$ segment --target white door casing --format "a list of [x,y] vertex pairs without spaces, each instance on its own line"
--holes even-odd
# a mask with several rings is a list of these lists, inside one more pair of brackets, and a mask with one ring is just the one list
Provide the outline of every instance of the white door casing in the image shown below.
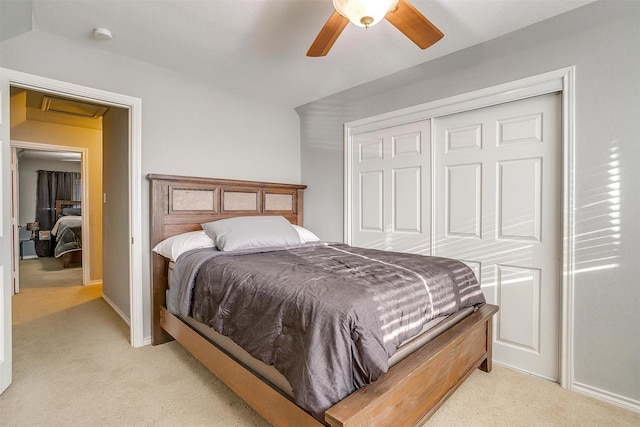
[[501,307],[495,322],[493,358],[496,362],[552,380],[558,381],[560,272],[561,198],[561,97],[557,94],[551,94],[434,119],[436,211],[434,255],[462,259],[475,270],[488,301]]
[[2,225],[0,229],[0,340],[0,393],[4,392],[11,383],[12,379],[12,328],[11,299],[13,287],[11,281],[11,266],[13,251],[11,234],[12,230],[10,194],[11,188],[10,161],[10,152],[9,141],[10,137],[9,124],[9,95],[7,79],[4,74],[0,74],[0,177],[2,184],[0,188],[0,198],[2,202],[0,210],[0,221]]
[[353,141],[352,150],[353,166],[352,173],[353,191],[352,214],[353,245],[394,251],[430,254],[430,180],[431,135],[430,120],[417,122],[356,135]]
[[13,246],[12,265],[12,294],[19,293],[19,262],[20,258],[19,233],[18,227],[19,223],[19,207],[18,190],[19,186],[18,171],[18,159],[16,149],[12,147],[11,152],[11,174],[12,186],[11,197],[12,241],[14,242]]
[[141,172],[141,143],[142,103],[141,99],[20,72],[0,67],[0,198],[2,205],[0,212],[0,221],[3,225],[0,229],[0,394],[11,384],[11,359],[12,355],[11,340],[11,273],[10,268],[12,245],[11,233],[10,204],[11,181],[10,168],[9,89],[12,85],[41,91],[45,91],[79,99],[87,99],[128,109],[130,116],[130,163],[129,167],[130,187],[130,224],[131,231],[130,288],[130,300],[131,345],[137,347],[150,343],[150,337],[144,337],[142,264],[138,261],[142,259],[142,226],[141,189],[143,176]]

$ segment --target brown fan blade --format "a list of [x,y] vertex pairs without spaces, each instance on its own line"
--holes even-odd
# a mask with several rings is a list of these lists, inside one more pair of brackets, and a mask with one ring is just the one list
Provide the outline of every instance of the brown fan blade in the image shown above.
[[307,53],[307,56],[312,57],[316,57],[325,56],[329,51],[341,33],[349,22],[349,20],[341,15],[336,11],[335,11],[323,27],[310,48]]
[[423,50],[439,41],[445,35],[412,5],[405,0],[399,0],[397,7],[394,11],[389,12],[385,17],[388,21],[404,34]]

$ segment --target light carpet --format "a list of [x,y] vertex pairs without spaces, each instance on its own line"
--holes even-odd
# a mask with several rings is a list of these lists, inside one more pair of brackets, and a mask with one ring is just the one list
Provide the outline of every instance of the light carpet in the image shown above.
[[[13,331],[13,384],[0,398],[0,425],[12,426],[268,426],[265,421],[175,342],[135,349],[128,344],[129,329],[100,296],[100,285],[49,289],[27,289],[13,297],[14,322]],[[491,374],[476,371],[424,426],[640,426],[640,415],[560,388],[556,384],[495,365]]]
[[37,288],[52,287],[73,286],[82,285],[83,281],[82,272],[82,268],[78,263],[73,263],[67,268],[63,268],[61,259],[53,257],[40,257],[38,258],[19,260],[19,283],[21,288]]

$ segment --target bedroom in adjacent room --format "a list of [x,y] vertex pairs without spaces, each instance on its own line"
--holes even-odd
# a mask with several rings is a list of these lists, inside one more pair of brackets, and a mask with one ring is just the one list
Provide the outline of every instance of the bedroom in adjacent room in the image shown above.
[[82,244],[82,192],[81,153],[17,148],[18,201],[19,267],[19,288],[41,288],[83,285]]

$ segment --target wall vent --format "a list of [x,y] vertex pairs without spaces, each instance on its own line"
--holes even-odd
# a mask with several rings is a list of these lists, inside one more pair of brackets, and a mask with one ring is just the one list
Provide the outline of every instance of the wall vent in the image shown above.
[[108,107],[101,106],[83,102],[48,96],[44,96],[42,100],[41,109],[43,111],[47,111],[71,115],[79,117],[90,118],[96,119],[102,116],[108,109]]

